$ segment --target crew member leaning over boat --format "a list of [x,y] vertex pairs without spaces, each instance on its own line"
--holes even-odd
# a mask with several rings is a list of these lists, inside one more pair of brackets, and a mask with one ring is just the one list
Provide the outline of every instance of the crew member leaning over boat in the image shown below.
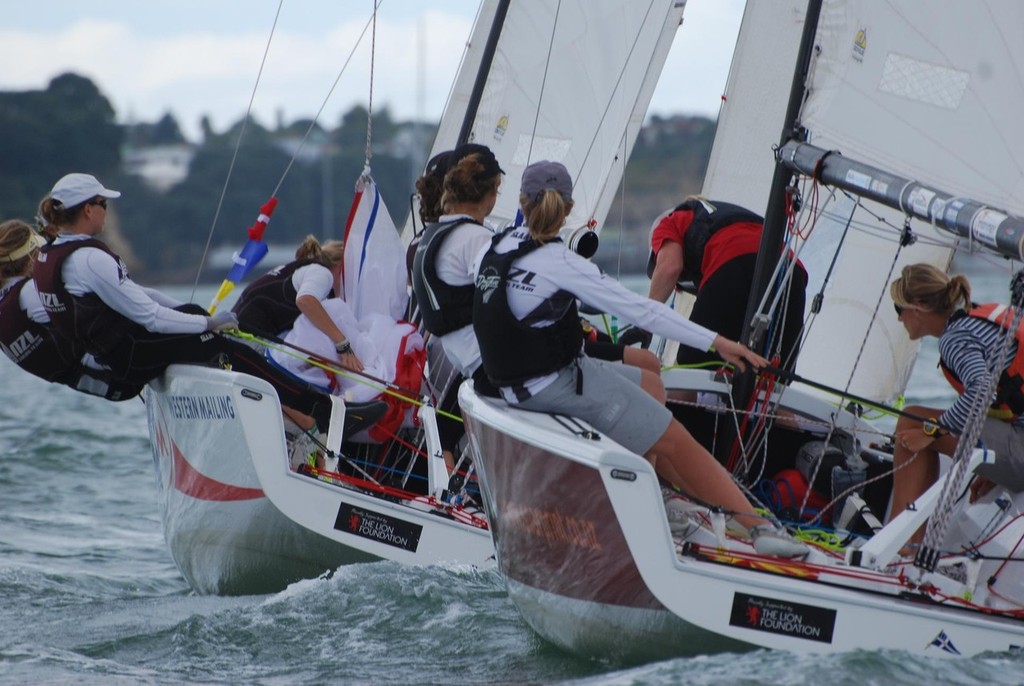
[[125,400],[137,396],[143,384],[123,384],[113,381],[109,368],[99,364],[73,340],[60,335],[50,325],[50,318],[43,306],[34,281],[30,278],[36,256],[46,241],[22,220],[10,220],[0,224],[0,347],[9,358],[24,370],[49,382],[62,384],[81,392],[115,401]]
[[209,317],[199,305],[183,304],[155,290],[137,285],[129,276],[122,259],[95,237],[104,229],[108,202],[122,194],[104,187],[94,176],[73,172],[61,178],[40,204],[40,214],[58,232],[55,241],[41,250],[32,274],[53,327],[111,368],[113,378],[119,383],[144,384],[160,375],[171,363],[230,364],[234,370],[265,378],[275,387],[283,404],[315,417],[318,428],[326,432],[330,424],[331,398],[305,384],[283,376],[264,361],[258,351],[214,332],[238,326],[235,314],[225,311]]
[[[988,382],[988,367],[1000,352],[1012,318],[1011,308],[996,304],[975,305],[970,302],[970,282],[962,275],[951,277],[931,265],[924,263],[905,266],[900,276],[891,285],[890,293],[898,316],[912,341],[931,335],[937,337],[941,369],[960,395],[947,410],[918,406],[904,408],[908,414],[931,419],[927,424],[901,415],[896,425],[894,460],[895,467],[891,515],[896,516],[939,478],[938,453],[953,455],[968,420],[968,412]],[[981,444],[995,452],[995,461],[978,466],[971,488],[972,498],[980,497],[998,483],[1012,491],[1024,491],[1024,332],[1016,331],[1010,346],[1008,363],[1001,371],[995,397],[992,401],[981,434]],[[910,540],[918,544],[924,535],[923,528]]]
[[[656,219],[651,234],[651,252],[648,264],[648,275],[651,279],[648,297],[664,303],[678,282],[691,282],[696,288],[696,297],[689,318],[693,322],[717,331],[730,338],[739,338],[742,332],[748,297],[753,287],[753,277],[763,229],[763,218],[744,207],[691,195],[683,203]],[[782,365],[787,368],[794,367],[804,311],[807,274],[802,264],[797,262],[784,301],[779,331]],[[705,351],[681,346],[677,354],[677,364],[697,364],[714,360],[714,356]]]
[[527,410],[578,416],[631,451],[649,458],[661,478],[695,497],[734,513],[735,521],[749,529],[758,553],[792,558],[808,554],[808,549],[790,538],[781,527],[758,516],[725,469],[709,454],[650,392],[657,377],[636,367],[593,359],[584,354],[576,302],[579,298],[624,320],[701,350],[711,349],[742,369],[747,362],[758,368],[767,362],[741,345],[687,320],[662,304],[635,294],[562,245],[557,236],[572,208],[572,181],[565,166],[545,161],[528,165],[522,177],[520,201],[527,226],[507,230],[494,238],[489,249],[479,256],[472,320],[486,373],[508,404]]
[[275,336],[292,327],[300,314],[304,314],[315,327],[330,339],[338,356],[339,363],[344,367],[356,371],[363,371],[363,365],[352,348],[351,343],[322,305],[324,301],[335,296],[334,288],[339,276],[344,255],[344,245],[341,241],[331,240],[322,245],[310,234],[295,251],[295,261],[276,267],[254,281],[245,288],[232,310],[237,316],[240,329],[254,334]]

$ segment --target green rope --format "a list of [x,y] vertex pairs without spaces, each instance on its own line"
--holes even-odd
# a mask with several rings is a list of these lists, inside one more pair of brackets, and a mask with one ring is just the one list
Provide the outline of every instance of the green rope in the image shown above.
[[[362,376],[331,364],[324,360],[306,355],[276,344],[268,340],[237,329],[221,331],[221,333],[243,340],[249,341],[298,359],[310,365],[365,385],[382,393],[390,395],[404,402],[420,407],[428,405],[423,401],[374,382]],[[459,422],[463,421],[461,417],[440,409],[434,408],[436,414]]]

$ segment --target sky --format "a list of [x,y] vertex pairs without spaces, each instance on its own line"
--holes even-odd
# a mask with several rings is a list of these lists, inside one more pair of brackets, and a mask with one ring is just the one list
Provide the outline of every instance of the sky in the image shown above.
[[[201,116],[208,115],[215,131],[222,131],[243,116],[251,101],[253,114],[264,127],[317,115],[325,127],[337,126],[341,115],[356,105],[366,106],[369,94],[369,50],[366,43],[352,51],[372,12],[373,0],[90,0],[19,0],[5,3],[0,35],[0,91],[43,90],[54,76],[71,71],[90,78],[111,101],[120,122],[153,122],[171,111],[187,137],[197,141]],[[373,109],[388,107],[394,120],[439,120],[479,3],[475,0],[383,0],[378,11],[373,87]],[[745,0],[688,0],[684,17],[650,107],[650,115],[695,114],[716,117]]]

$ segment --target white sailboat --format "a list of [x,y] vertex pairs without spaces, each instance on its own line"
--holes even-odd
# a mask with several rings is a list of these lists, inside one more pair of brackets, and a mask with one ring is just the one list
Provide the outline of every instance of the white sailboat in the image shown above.
[[[886,298],[889,281],[905,263],[929,262],[946,268],[955,249],[983,249],[1020,261],[1024,195],[1021,130],[1014,115],[1024,107],[1024,49],[1006,31],[1021,24],[1023,9],[1014,3],[984,2],[936,8],[924,1],[860,2],[748,2],[703,194],[767,210],[766,236],[773,232],[773,176],[796,173],[811,237],[790,242],[812,273],[811,295],[824,287],[821,313],[810,312],[798,369],[806,383],[772,389],[753,406],[770,428],[748,460],[754,465],[791,464],[800,445],[843,433],[884,461],[886,431],[863,416],[865,402],[883,406],[904,390],[915,355]],[[814,546],[805,561],[784,561],[755,555],[749,541],[728,534],[723,515],[696,506],[685,527],[670,527],[652,465],[587,427],[554,416],[523,412],[477,396],[467,383],[459,394],[492,525],[499,566],[520,613],[542,636],[574,652],[687,654],[764,646],[804,653],[891,649],[941,657],[1018,650],[1024,645],[1024,577],[1018,549],[1024,537],[1024,495],[998,490],[973,504],[960,497],[958,479],[991,454],[970,450],[907,510],[871,535]],[[670,393],[697,394],[700,403],[673,403],[673,412],[696,431],[737,422],[730,383],[708,371],[672,370],[663,376]],[[931,566],[898,557],[901,546],[934,514],[928,536],[939,536]],[[775,172],[780,127],[783,131],[782,172]],[[839,393],[838,407],[821,389]],[[781,125],[789,112],[798,126]]]
[[[275,591],[296,579],[319,575],[341,564],[378,559],[423,565],[443,560],[493,566],[495,555],[486,516],[444,498],[450,475],[432,431],[413,431],[405,438],[413,447],[388,452],[386,468],[399,471],[398,489],[364,480],[357,475],[301,474],[291,468],[280,405],[272,388],[263,381],[234,372],[174,365],[146,390],[150,432],[159,482],[164,529],[173,558],[192,588],[201,593],[249,593]],[[470,140],[490,146],[511,179],[517,179],[526,165],[537,159],[559,159],[570,168],[577,180],[578,213],[573,220],[586,231],[603,218],[622,173],[683,11],[682,1],[576,0],[551,4],[484,0],[434,145],[434,153]],[[515,217],[515,192],[503,193],[493,219],[501,223]],[[339,422],[334,422],[327,446],[344,455],[361,452],[361,447],[341,442]],[[429,399],[438,381],[416,390]],[[413,471],[426,472],[425,483],[407,478]],[[571,87],[578,95],[569,102],[564,95]],[[422,418],[430,428],[430,407]]]

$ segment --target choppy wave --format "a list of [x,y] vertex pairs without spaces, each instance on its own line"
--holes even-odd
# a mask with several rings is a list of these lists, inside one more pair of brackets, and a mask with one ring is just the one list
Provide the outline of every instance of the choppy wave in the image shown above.
[[[328,578],[300,582],[275,595],[228,598],[194,596],[174,566],[162,537],[144,408],[139,400],[112,405],[28,378],[0,356],[0,606],[0,684],[181,684],[470,684],[787,684],[791,685],[1020,684],[1024,657],[997,655],[967,660],[928,660],[887,651],[811,657],[764,651],[698,657],[638,665],[571,657],[538,638],[520,618],[505,593],[499,574],[465,567],[410,568],[387,562],[343,567]],[[950,396],[925,349],[912,383],[911,400],[945,403]]]

